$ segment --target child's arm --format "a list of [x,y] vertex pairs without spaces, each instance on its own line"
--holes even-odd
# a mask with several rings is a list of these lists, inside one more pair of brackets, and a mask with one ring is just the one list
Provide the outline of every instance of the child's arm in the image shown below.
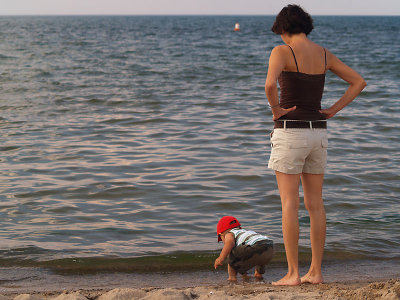
[[222,265],[224,261],[234,247],[235,246],[235,242],[234,235],[231,233],[227,233],[225,236],[224,245],[223,249],[221,251],[220,255],[215,261],[214,267],[217,269],[217,267]]

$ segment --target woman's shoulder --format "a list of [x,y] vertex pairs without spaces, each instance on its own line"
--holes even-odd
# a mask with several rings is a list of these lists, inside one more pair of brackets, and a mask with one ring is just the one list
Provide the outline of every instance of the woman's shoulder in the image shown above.
[[323,45],[318,44],[314,42],[312,42],[315,47],[315,49],[318,53],[322,52],[324,54],[326,59],[326,64],[328,70],[332,61],[335,57],[335,55],[327,48]]
[[290,47],[287,45],[278,45],[273,48],[271,52],[271,58],[279,60],[286,60],[288,56],[290,53]]
[[283,45],[279,45],[275,46],[272,50],[272,52],[284,53],[288,51],[291,48],[288,45],[284,44]]
[[326,48],[324,48],[324,49],[326,56],[326,69],[328,70],[339,61],[335,55],[329,50]]

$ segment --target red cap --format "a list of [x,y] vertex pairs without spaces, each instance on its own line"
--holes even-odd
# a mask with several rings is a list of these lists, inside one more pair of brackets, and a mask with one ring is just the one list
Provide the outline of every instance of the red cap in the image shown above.
[[219,221],[217,225],[217,228],[218,242],[222,240],[220,234],[225,231],[229,229],[230,229],[241,226],[241,225],[237,219],[235,217],[231,216],[223,216]]

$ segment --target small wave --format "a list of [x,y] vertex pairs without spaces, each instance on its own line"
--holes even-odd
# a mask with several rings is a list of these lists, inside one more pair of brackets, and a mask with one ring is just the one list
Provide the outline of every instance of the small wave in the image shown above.
[[141,120],[143,119],[138,120],[133,118],[122,118],[118,119],[115,118],[102,121],[99,123],[110,124],[116,124],[135,125],[152,124],[175,122],[174,120],[166,118],[156,118]]
[[17,58],[13,56],[9,56],[2,54],[0,54],[0,59],[8,60],[9,59],[15,59]]
[[87,103],[92,104],[103,104],[107,102],[106,100],[102,99],[95,98],[91,98],[91,99],[87,101]]
[[93,193],[87,195],[87,199],[120,199],[125,196],[131,197],[141,195],[146,192],[135,186],[122,186],[120,187],[114,187],[106,189],[103,190],[99,192]]
[[2,146],[4,147],[0,147],[0,152],[3,152],[15,150],[21,148],[17,146]]

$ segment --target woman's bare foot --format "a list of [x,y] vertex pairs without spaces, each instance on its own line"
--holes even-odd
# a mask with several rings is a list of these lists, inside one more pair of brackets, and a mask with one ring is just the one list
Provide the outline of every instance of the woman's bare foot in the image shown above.
[[279,285],[286,286],[293,286],[300,285],[301,283],[301,281],[299,277],[297,276],[292,276],[286,275],[286,276],[279,280],[280,281],[272,282],[272,285],[281,286]]
[[229,277],[227,281],[230,283],[237,283],[237,278],[236,277],[232,278],[234,277]]
[[309,273],[308,273],[301,278],[301,283],[319,284],[323,283],[323,280],[322,275],[313,275]]

